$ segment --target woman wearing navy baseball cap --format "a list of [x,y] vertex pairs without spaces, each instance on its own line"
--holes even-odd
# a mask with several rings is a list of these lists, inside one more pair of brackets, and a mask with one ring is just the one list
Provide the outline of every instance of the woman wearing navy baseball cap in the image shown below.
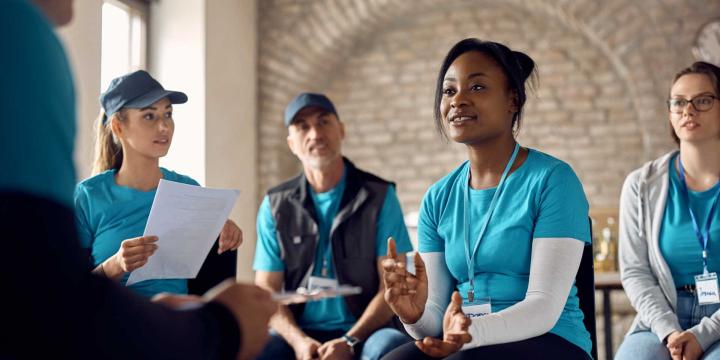
[[[130,272],[145,265],[158,247],[156,236],[142,236],[158,184],[161,179],[195,185],[200,185],[191,178],[160,167],[159,159],[168,153],[174,133],[173,104],[187,103],[187,95],[181,92],[166,90],[143,69],[112,80],[107,90],[99,97],[103,110],[98,122],[94,176],[79,183],[76,187],[74,199],[79,232],[82,245],[88,248],[95,268],[93,272],[119,281],[124,285]],[[188,292],[187,279],[144,280],[129,287],[145,296],[152,296],[162,292],[184,294]],[[242,241],[242,232],[232,220],[228,220],[221,232],[218,253],[237,249]]]

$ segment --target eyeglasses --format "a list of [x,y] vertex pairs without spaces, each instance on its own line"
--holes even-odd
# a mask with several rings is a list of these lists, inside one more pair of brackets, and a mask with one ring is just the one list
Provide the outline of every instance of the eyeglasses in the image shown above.
[[715,101],[718,97],[711,95],[701,95],[696,97],[689,100],[681,98],[672,98],[667,100],[667,104],[669,112],[678,114],[682,113],[688,104],[688,103],[692,103],[693,108],[698,112],[702,112],[709,111],[713,106]]

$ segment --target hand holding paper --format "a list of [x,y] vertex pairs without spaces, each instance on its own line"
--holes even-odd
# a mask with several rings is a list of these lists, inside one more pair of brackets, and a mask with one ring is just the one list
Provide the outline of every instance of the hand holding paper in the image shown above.
[[233,207],[239,193],[237,190],[212,189],[161,180],[157,189],[143,236],[154,235],[160,239],[156,242],[158,248],[145,265],[130,274],[127,285],[150,279],[192,278],[196,277],[215,240],[223,227]]

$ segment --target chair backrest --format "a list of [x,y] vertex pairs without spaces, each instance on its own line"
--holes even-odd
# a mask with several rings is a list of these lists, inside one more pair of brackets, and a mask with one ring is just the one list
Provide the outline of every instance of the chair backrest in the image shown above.
[[188,292],[191,294],[202,295],[208,290],[223,281],[229,278],[235,278],[236,274],[237,255],[237,251],[227,251],[222,254],[217,253],[219,246],[219,238],[218,238],[207,256],[196,278],[188,280]]
[[[584,248],[579,268],[576,276],[575,283],[577,290],[577,295],[579,299],[579,306],[584,316],[583,322],[587,330],[590,334],[592,345],[591,355],[593,359],[597,359],[597,342],[596,329],[595,306],[594,264],[593,263],[593,249],[592,244],[587,244]],[[592,227],[591,229],[591,240],[592,238]]]

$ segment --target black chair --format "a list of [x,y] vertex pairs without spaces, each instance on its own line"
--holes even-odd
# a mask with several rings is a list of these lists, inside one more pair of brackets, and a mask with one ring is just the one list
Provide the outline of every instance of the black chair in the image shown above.
[[[583,322],[587,330],[590,334],[592,345],[591,355],[593,359],[598,359],[597,350],[596,317],[595,319],[595,294],[594,275],[593,252],[592,244],[587,244],[584,248],[581,260],[574,284],[577,288],[577,295],[579,299],[579,306],[584,316]],[[592,238],[592,228],[591,230],[591,240]]]
[[188,292],[191,294],[202,295],[208,290],[223,281],[229,278],[235,278],[236,274],[237,255],[237,251],[227,251],[222,254],[217,253],[219,245],[219,239],[216,239],[215,243],[206,258],[196,278],[188,280]]

